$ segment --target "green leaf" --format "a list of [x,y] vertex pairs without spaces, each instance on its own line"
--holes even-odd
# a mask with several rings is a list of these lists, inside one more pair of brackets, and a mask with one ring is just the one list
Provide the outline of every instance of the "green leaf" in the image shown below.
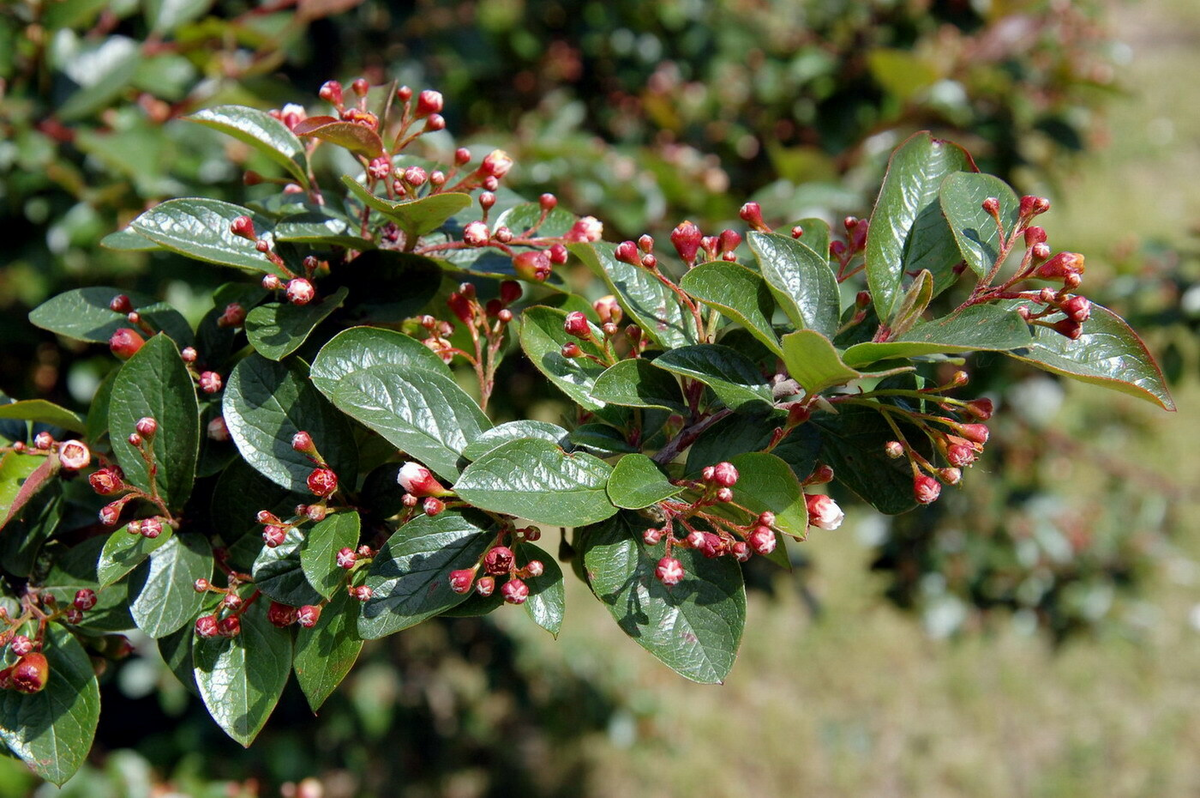
[[697,333],[692,314],[681,306],[675,294],[646,269],[618,261],[613,255],[615,246],[605,242],[572,244],[568,247],[592,272],[603,280],[629,317],[639,325],[647,337],[665,349],[697,343]]
[[[0,562],[4,562],[4,570],[13,576],[30,577],[38,566],[42,547],[56,531],[68,507],[63,499],[64,487],[63,481],[52,477],[48,479],[44,489],[32,490],[30,498],[17,512],[10,512],[11,516],[3,523],[4,533],[0,535]],[[0,460],[0,473],[4,470]]]
[[783,336],[784,362],[790,375],[810,394],[815,394],[831,387],[844,384],[861,376],[859,372],[845,365],[837,351],[829,340],[819,333],[809,330],[802,330]]
[[55,108],[55,114],[59,120],[70,123],[85,118],[107,107],[123,93],[134,77],[142,57],[141,49],[136,41],[124,36],[109,36],[96,45],[87,44],[71,55],[69,68],[64,70],[79,87]]
[[[214,0],[145,0],[147,20],[154,32],[172,32],[184,24],[192,21],[204,15],[213,5]],[[235,106],[230,106],[231,109],[240,110]],[[277,121],[268,116],[267,118]]]
[[[561,349],[565,343],[577,343],[583,352],[598,357],[603,357],[602,351],[590,342],[577,339],[564,331],[566,312],[543,306],[534,306],[523,311],[519,339],[524,352],[537,369],[569,397],[585,409],[594,412],[603,408],[605,404],[592,398],[595,381],[605,370],[605,366],[586,357],[566,358],[562,356]],[[603,333],[589,322],[593,340],[603,341]]]
[[652,362],[654,366],[664,369],[680,376],[696,380],[708,386],[725,405],[735,411],[745,411],[756,405],[772,404],[772,392],[767,380],[751,360],[734,349],[716,344],[700,344],[669,350]]
[[193,647],[194,675],[202,698],[211,716],[228,735],[247,748],[265,724],[278,701],[287,682],[292,660],[291,631],[275,627],[267,618],[267,602],[260,600],[251,605],[241,616],[241,633],[234,638],[217,637],[195,640]]
[[258,252],[254,242],[233,234],[230,229],[231,222],[242,215],[252,218],[258,236],[269,238],[271,222],[246,208],[217,200],[194,198],[166,200],[135,218],[131,224],[133,231],[169,250],[197,260],[228,266],[254,273],[270,273],[286,277],[263,253]]
[[787,534],[800,538],[806,537],[808,525],[807,505],[799,479],[787,462],[772,453],[755,452],[736,455],[730,460],[739,472],[739,479],[733,489],[735,501],[755,513],[770,511],[776,514],[776,527]]
[[[503,212],[496,220],[494,228],[506,227],[519,238],[541,220],[543,212],[539,203],[528,202],[516,205]],[[535,236],[553,238],[565,236],[572,228],[578,219],[576,215],[557,206],[548,213],[535,232]]]
[[954,236],[963,261],[981,278],[991,270],[999,255],[1000,235],[995,219],[983,209],[982,204],[987,198],[997,198],[1000,203],[1000,218],[1003,222],[1006,236],[1011,234],[1018,222],[1020,201],[1015,192],[1005,182],[994,176],[969,172],[959,172],[945,177],[939,193],[940,206]]
[[108,414],[111,397],[112,387],[120,370],[119,366],[110,370],[101,382],[93,395],[87,414],[85,439],[94,446],[108,436]]
[[[698,475],[704,467],[731,460],[739,454],[763,451],[770,443],[775,429],[783,426],[787,416],[786,412],[776,410],[767,415],[734,414],[719,421],[703,433],[689,449],[685,472],[688,475]],[[821,445],[820,435],[813,424],[805,424],[793,429],[791,433],[775,446],[771,453],[785,461],[800,480],[808,478],[813,472]]]
[[341,415],[335,412],[309,383],[303,365],[297,362],[279,363],[252,354],[238,363],[230,375],[224,394],[223,415],[232,437],[245,461],[277,484],[296,493],[308,494],[307,478],[315,466],[306,456],[293,450],[291,444],[294,433],[303,430],[309,433],[320,451],[344,485],[352,486],[357,476],[357,449],[349,425]]
[[619,361],[601,374],[596,380],[591,392],[592,397],[607,404],[636,407],[659,408],[667,411],[685,414],[688,410],[677,381],[670,373],[653,365],[652,361],[641,358],[632,358]]
[[188,625],[169,635],[159,638],[156,642],[160,654],[170,671],[191,694],[200,699],[200,693],[195,680],[192,650],[195,633],[194,625]]
[[379,365],[365,368],[346,374],[327,395],[338,409],[381,435],[399,449],[422,462],[443,479],[456,479],[459,473],[457,462],[467,445],[492,424],[476,403],[451,379],[431,371],[402,369],[392,365]]
[[978,351],[1005,351],[1028,346],[1032,340],[1026,323],[1009,308],[988,304],[972,306],[957,314],[917,325],[903,335],[885,343],[863,343],[850,347],[843,355],[844,362],[855,369],[883,360],[914,357],[933,354]]
[[[1176,408],[1159,367],[1141,339],[1120,317],[1103,306],[1092,303],[1090,318],[1082,324],[1082,337],[1073,341],[1045,327],[1034,327],[1032,346],[1012,351],[1009,355],[1044,370],[1105,387],[1146,400],[1172,411]],[[1004,304],[1011,309],[1019,305],[1019,301]]]
[[106,235],[99,243],[101,247],[115,251],[134,252],[146,252],[161,251],[162,247],[156,243],[138,234],[130,229],[126,228]]
[[174,535],[169,525],[164,525],[158,537],[151,539],[137,533],[131,533],[125,526],[112,533],[106,540],[97,565],[97,578],[101,587],[107,587],[120,579],[148,558],[150,554],[163,546]]
[[124,471],[125,481],[152,494],[150,468],[140,452],[126,438],[133,432],[139,419],[149,417],[157,420],[158,432],[145,446],[151,448],[157,468],[153,483],[165,504],[174,511],[182,508],[193,488],[200,441],[199,410],[193,382],[174,342],[161,333],[148,340],[121,368],[114,382],[109,407],[109,426],[114,456]]
[[376,639],[415,625],[465,601],[467,596],[452,591],[449,581],[450,571],[473,567],[495,538],[494,522],[484,514],[471,510],[464,512],[448,510],[432,517],[421,515],[404,525],[391,536],[376,556],[367,574],[365,584],[373,590],[373,597],[364,604],[358,623],[358,631],[364,639]]
[[527,420],[520,420],[504,423],[482,433],[464,449],[462,455],[469,460],[476,460],[492,450],[510,441],[534,438],[548,441],[565,449],[568,445],[568,432],[560,426],[546,422]]
[[715,261],[697,266],[686,273],[680,284],[685,291],[708,306],[718,309],[724,315],[741,325],[776,354],[781,354],[778,340],[772,328],[771,318],[776,308],[772,292],[762,277],[741,265],[722,261]]
[[337,564],[337,553],[344,548],[357,549],[360,531],[360,518],[356,511],[334,513],[314,525],[307,533],[300,555],[301,566],[309,584],[324,598],[328,598],[344,586],[347,572]]
[[524,605],[526,612],[533,621],[556,638],[560,632],[565,608],[565,589],[562,571],[555,559],[548,553],[531,543],[523,542],[517,546],[515,553],[518,567],[525,567],[531,559],[541,561],[545,568],[540,576],[527,578],[523,580],[529,589],[529,595]]
[[639,447],[630,444],[623,432],[609,425],[596,423],[587,423],[579,426],[569,433],[569,439],[575,447],[590,449],[604,456],[621,453],[634,453],[639,451]]
[[372,327],[356,327],[339,332],[321,350],[313,361],[310,372],[311,381],[324,393],[329,394],[346,375],[371,367],[389,365],[403,371],[414,369],[434,372],[452,378],[452,371],[440,358],[415,338],[395,331]]
[[329,116],[309,117],[295,126],[292,133],[301,138],[315,138],[344,148],[357,155],[372,159],[383,155],[383,141],[377,133],[364,126],[354,122],[343,121]]
[[619,460],[612,473],[607,486],[608,496],[612,503],[620,508],[634,510],[646,508],[682,492],[683,488],[672,484],[652,459],[642,454],[638,453],[628,455]]
[[300,628],[297,633],[295,649],[294,668],[299,686],[305,695],[312,710],[316,712],[351,670],[363,646],[357,631],[358,601],[349,595],[347,590],[343,589],[336,592],[322,611],[316,625],[311,628]]
[[934,291],[932,274],[927,270],[921,270],[905,292],[895,312],[891,327],[892,334],[901,335],[907,332],[918,323],[932,300]]
[[57,295],[30,312],[29,319],[35,326],[75,340],[106,344],[118,328],[134,328],[125,315],[111,310],[110,303],[117,295],[126,294],[142,319],[155,329],[165,332],[181,346],[189,346],[192,341],[192,331],[186,320],[174,309],[143,294],[106,287],[94,286],[68,291]]
[[418,255],[390,250],[368,250],[355,257],[352,269],[342,269],[338,279],[351,291],[346,308],[346,317],[358,323],[398,324],[421,313],[436,295],[441,286],[444,275],[442,267],[433,259]]
[[342,305],[348,293],[347,288],[341,287],[334,294],[322,298],[319,302],[302,305],[287,303],[270,303],[256,307],[250,311],[245,320],[245,331],[250,342],[261,355],[275,361],[281,360],[301,346],[315,327],[323,321],[336,309]]
[[840,293],[836,276],[829,264],[827,252],[825,256],[819,255],[799,240],[776,234],[767,234],[751,231],[747,236],[747,241],[759,264],[760,270],[780,306],[797,326],[814,330],[832,339],[839,327],[840,307]]
[[895,434],[879,412],[866,407],[842,406],[837,415],[821,414],[809,422],[820,428],[822,441],[821,460],[834,468],[835,479],[884,514],[894,515],[913,509],[916,505],[913,490],[913,474],[906,458],[892,459],[885,454],[885,443],[895,439]]
[[45,400],[35,399],[14,402],[0,406],[0,419],[15,419],[46,424],[74,432],[83,433],[87,429],[82,419],[74,412]]
[[820,260],[828,266],[830,257],[831,230],[828,223],[824,219],[810,217],[801,219],[791,226],[799,226],[803,230],[800,238],[794,239],[818,256]]
[[374,249],[377,244],[361,236],[359,224],[343,216],[333,215],[327,210],[308,212],[287,216],[278,223],[273,232],[276,241],[304,244],[320,247],[336,246],[357,250]]
[[132,629],[135,625],[129,610],[129,590],[126,583],[118,583],[102,589],[97,577],[97,566],[101,551],[106,542],[105,537],[92,537],[80,543],[58,556],[42,584],[61,606],[69,606],[80,589],[90,589],[96,592],[98,600],[96,606],[86,612],[82,622],[75,627],[92,632],[108,632]]
[[892,321],[902,291],[901,284],[905,273],[928,269],[935,277],[952,268],[959,258],[957,247],[938,206],[938,193],[942,180],[952,173],[973,169],[974,165],[965,151],[952,143],[933,138],[927,131],[913,135],[894,152],[871,218],[865,254],[868,284],[881,320],[886,324]]
[[6,528],[10,522],[20,520],[34,497],[53,483],[59,469],[58,457],[31,455],[9,451],[0,456],[0,529]]
[[251,146],[284,168],[303,187],[308,188],[307,161],[304,145],[283,122],[262,111],[244,106],[226,105],[203,109],[184,118],[227,134]]
[[284,542],[273,548],[263,545],[251,572],[257,587],[268,597],[278,602],[292,606],[320,603],[322,596],[308,580],[302,562],[302,551],[305,535],[298,527],[290,527],[287,532]]
[[222,473],[213,491],[211,507],[212,521],[228,550],[231,564],[243,571],[249,571],[263,546],[262,524],[257,521],[257,513],[264,509],[278,516],[290,517],[298,504],[308,502],[310,494],[290,491],[264,476],[238,456]]
[[567,454],[556,445],[545,440],[527,439],[509,442],[491,451],[467,467],[453,487],[459,497],[473,505],[485,510],[513,515],[539,523],[571,527],[594,523],[617,512],[606,496],[605,486],[613,468],[594,456],[584,453]]
[[131,613],[139,628],[151,637],[158,638],[176,631],[194,620],[204,601],[204,596],[196,592],[193,586],[197,578],[211,579],[214,565],[211,547],[206,538],[199,534],[181,533],[173,536],[151,556],[149,564],[141,566],[130,579],[130,594],[136,596],[131,605]]
[[46,626],[46,637],[43,652],[50,668],[46,688],[30,696],[13,690],[0,691],[0,739],[40,777],[60,786],[81,767],[91,749],[98,722],[100,707],[99,689],[91,661],[83,648],[71,633],[56,624]]
[[343,176],[342,181],[356,198],[395,222],[409,236],[422,236],[439,230],[451,217],[471,206],[472,200],[469,194],[451,192],[428,195],[419,199],[394,202],[374,195],[350,176]]
[[643,532],[652,522],[632,512],[624,511],[609,520],[583,530],[582,543],[584,566],[594,593],[605,604],[623,631],[651,654],[684,677],[702,683],[721,683],[734,664],[745,621],[746,602],[740,567],[731,557],[707,559],[690,549],[677,549],[675,553],[685,569],[685,580],[671,588],[664,585],[653,575],[664,548],[648,549],[642,541]]

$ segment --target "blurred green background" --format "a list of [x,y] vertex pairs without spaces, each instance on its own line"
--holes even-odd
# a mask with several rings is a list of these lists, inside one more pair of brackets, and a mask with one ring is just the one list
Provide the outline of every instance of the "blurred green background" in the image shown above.
[[[928,126],[966,144],[984,167],[1055,201],[1046,224],[1055,247],[1088,253],[1087,293],[1126,313],[1163,360],[1181,411],[1168,415],[1133,400],[1015,371],[979,380],[979,388],[1032,412],[1001,411],[995,423],[1000,435],[962,490],[928,513],[890,522],[856,506],[840,531],[815,533],[800,549],[797,576],[756,571],[742,656],[723,688],[698,687],[673,676],[625,638],[581,584],[569,583],[569,621],[556,642],[515,613],[432,623],[373,646],[317,720],[291,695],[250,752],[228,741],[156,661],[150,645],[108,673],[95,763],[60,792],[80,796],[220,795],[959,796],[1188,796],[1200,793],[1200,551],[1196,401],[1200,397],[1196,226],[1200,221],[1200,7],[1190,0],[1124,2],[617,2],[359,3],[316,0],[258,15],[248,3],[72,2],[77,17],[41,25],[56,2],[1,4],[0,186],[6,244],[0,259],[0,390],[83,404],[109,360],[93,351],[65,349],[27,327],[23,313],[52,292],[86,282],[139,286],[200,314],[221,275],[185,273],[170,258],[130,259],[97,249],[96,241],[148,202],[178,193],[241,197],[239,150],[187,124],[158,122],[205,102],[308,103],[326,77],[400,79],[446,92],[450,126],[464,141],[508,146],[520,159],[519,191],[556,190],[573,210],[597,213],[612,232],[662,231],[686,215],[712,229],[752,195],[777,219],[816,210],[867,215],[885,153],[909,131]],[[94,53],[120,36],[173,43],[126,75],[117,56]],[[0,758],[0,797],[61,794],[34,782],[17,761]],[[69,66],[93,55],[93,76]]]

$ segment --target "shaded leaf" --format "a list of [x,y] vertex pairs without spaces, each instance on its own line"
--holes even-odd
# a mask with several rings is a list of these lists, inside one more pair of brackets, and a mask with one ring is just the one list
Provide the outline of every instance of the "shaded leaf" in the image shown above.
[[315,327],[323,321],[342,304],[349,292],[342,286],[334,294],[321,298],[318,302],[301,305],[273,302],[253,308],[246,317],[245,330],[249,341],[260,354],[272,360],[281,360],[301,346]]
[[192,344],[192,331],[186,320],[170,306],[143,294],[108,287],[95,286],[68,291],[54,296],[30,312],[29,321],[36,326],[75,340],[106,344],[117,329],[133,327],[125,315],[111,310],[110,303],[119,294],[127,295],[143,320],[155,329],[165,332],[182,347]]
[[351,670],[364,644],[358,634],[357,621],[359,612],[358,603],[344,588],[335,592],[330,601],[323,609],[315,627],[298,629],[295,645],[294,668],[299,686],[305,695],[311,709],[316,712]]
[[560,631],[565,610],[565,589],[562,571],[555,559],[547,552],[529,542],[522,542],[516,548],[515,554],[518,567],[524,567],[532,560],[543,562],[544,570],[540,576],[523,578],[529,589],[529,595],[524,605],[526,613],[534,622],[557,638]]
[[605,403],[634,407],[657,408],[683,414],[688,411],[677,380],[668,372],[653,365],[652,361],[641,358],[632,358],[619,361],[597,377],[591,392],[592,397]]
[[126,525],[111,534],[106,540],[97,565],[97,580],[101,587],[106,587],[119,580],[143,562],[155,551],[167,543],[174,536],[170,526],[164,525],[158,537],[152,539],[137,533],[131,533]]
[[251,573],[258,589],[271,599],[290,606],[299,606],[319,603],[322,596],[308,580],[302,563],[302,548],[306,537],[299,527],[287,528],[285,541],[273,548],[263,545],[253,565]]
[[84,422],[76,413],[46,400],[35,399],[18,401],[7,404],[0,405],[0,419],[15,419],[47,424],[73,432],[83,433],[86,429]]
[[994,176],[969,172],[959,172],[944,178],[939,195],[940,206],[954,236],[962,259],[981,278],[990,271],[998,258],[1000,247],[1000,235],[995,219],[982,208],[983,202],[989,198],[997,198],[1000,204],[1000,218],[1004,224],[1005,234],[1010,235],[1018,222],[1020,201],[1016,194],[1005,182]]
[[335,246],[358,250],[374,249],[376,244],[360,235],[360,228],[357,222],[340,215],[333,215],[327,210],[290,215],[279,221],[273,232],[276,241],[304,244],[315,246]]
[[913,492],[913,474],[906,458],[892,459],[885,454],[885,443],[895,439],[895,434],[879,412],[866,407],[842,406],[837,415],[821,414],[809,422],[820,428],[822,441],[821,460],[834,468],[835,479],[882,513],[894,516],[917,507]]
[[135,624],[129,612],[129,590],[126,583],[118,583],[102,588],[97,577],[97,566],[101,551],[106,541],[105,537],[94,537],[81,542],[58,556],[42,584],[61,606],[70,606],[79,590],[90,589],[97,593],[97,604],[85,613],[82,622],[74,626],[80,629],[97,632],[123,631],[134,628]]
[[675,349],[666,352],[653,361],[653,365],[683,377],[696,380],[709,387],[726,406],[735,411],[743,411],[757,405],[772,404],[772,392],[767,380],[751,360],[734,349],[716,344],[699,344]]

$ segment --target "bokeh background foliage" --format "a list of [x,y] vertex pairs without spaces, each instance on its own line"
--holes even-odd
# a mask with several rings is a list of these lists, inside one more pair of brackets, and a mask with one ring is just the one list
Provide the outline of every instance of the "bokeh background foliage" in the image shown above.
[[[719,0],[715,2],[497,2],[13,0],[0,6],[0,221],[6,234],[0,281],[0,390],[85,406],[109,360],[36,332],[23,320],[28,308],[67,286],[113,283],[164,297],[198,318],[220,278],[170,258],[107,252],[97,242],[155,200],[185,193],[237,200],[255,196],[240,180],[244,168],[275,173],[246,149],[175,118],[205,105],[236,101],[266,108],[313,100],[326,77],[398,80],[445,91],[454,143],[503,146],[518,158],[516,188],[527,195],[553,189],[572,210],[600,215],[613,235],[663,230],[687,216],[708,229],[729,221],[745,198],[757,198],[781,220],[821,211],[866,215],[888,150],[912,130],[927,128],[967,145],[985,169],[1055,201],[1047,225],[1056,246],[1089,253],[1089,292],[1129,317],[1163,359],[1182,411],[1171,417],[1016,370],[991,371],[982,387],[1011,408],[982,467],[992,471],[928,511],[889,521],[857,507],[844,530],[812,538],[795,573],[759,572],[742,659],[723,689],[698,689],[641,657],[576,590],[568,599],[574,619],[555,644],[512,613],[432,623],[374,646],[316,720],[291,691],[253,750],[228,741],[146,647],[104,676],[105,708],[93,764],[62,791],[74,795],[146,795],[165,782],[187,795],[274,794],[309,776],[329,795],[410,795],[739,795],[747,793],[829,795],[1190,795],[1200,789],[1198,695],[1200,543],[1191,527],[1200,467],[1189,408],[1197,394],[1195,225],[1200,204],[1187,179],[1200,165],[1200,116],[1184,76],[1199,68],[1200,12],[1185,0],[1134,3]],[[509,411],[554,414],[554,395],[519,370],[510,375]],[[7,760],[0,762],[0,795],[54,794]]]

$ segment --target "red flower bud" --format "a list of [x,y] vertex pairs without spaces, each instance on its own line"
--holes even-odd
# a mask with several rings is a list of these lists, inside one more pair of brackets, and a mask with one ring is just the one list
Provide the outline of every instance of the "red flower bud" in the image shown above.
[[15,635],[11,641],[10,646],[12,653],[18,657],[22,657],[33,651],[34,647],[32,640],[25,635]]
[[585,216],[576,221],[564,237],[567,241],[584,243],[600,241],[603,234],[603,224],[593,216]]
[[592,335],[589,323],[585,314],[580,311],[574,311],[567,314],[564,321],[564,331],[568,334],[583,340],[592,340]]
[[238,636],[241,632],[240,621],[240,617],[236,615],[232,615],[223,619],[218,623],[217,632],[220,636],[231,638]]
[[208,591],[211,585],[208,579],[202,577],[194,580],[193,587],[196,593],[204,593]]
[[314,300],[316,296],[316,292],[314,287],[310,281],[305,278],[294,278],[287,283],[286,290],[286,298],[291,304],[303,306],[308,304]]
[[455,593],[462,594],[467,594],[471,589],[474,581],[475,571],[470,569],[462,569],[452,571],[449,578],[451,588]]
[[322,85],[319,91],[319,97],[340,109],[344,102],[342,85],[337,80],[331,80]]
[[1061,252],[1037,268],[1034,275],[1040,279],[1053,280],[1063,280],[1071,275],[1082,275],[1085,270],[1085,258],[1082,254],[1067,252]]
[[560,243],[557,243],[552,245],[548,251],[550,262],[555,265],[561,265],[566,263],[570,254],[564,245]]
[[632,241],[625,241],[617,245],[614,251],[615,260],[632,265],[640,265],[640,256],[637,245]]
[[123,294],[117,294],[110,302],[109,308],[113,311],[124,315],[133,311],[132,303],[129,297]]
[[104,506],[99,512],[99,518],[101,523],[106,526],[114,526],[118,521],[121,510],[123,507],[123,502],[117,501]]
[[747,541],[751,549],[756,553],[763,556],[771,554],[777,548],[777,538],[773,530],[766,526],[761,525],[755,527],[748,537]]
[[504,575],[509,573],[512,569],[515,559],[514,555],[511,549],[505,546],[496,546],[489,550],[485,556],[483,562],[485,573],[492,575]]
[[371,599],[373,595],[373,589],[366,585],[362,585],[352,588],[350,591],[352,596],[361,602],[365,602]]
[[270,623],[280,628],[286,628],[292,625],[297,619],[297,608],[274,601],[271,601],[267,613],[267,617]]
[[969,401],[966,406],[968,412],[976,418],[982,421],[986,421],[991,418],[994,409],[992,400],[985,397]]
[[407,493],[417,497],[426,497],[430,496],[441,497],[453,495],[445,489],[428,468],[418,463],[409,461],[403,464],[397,473],[397,482]]
[[109,339],[110,351],[121,360],[126,360],[133,356],[142,346],[146,342],[139,332],[129,328],[118,328]]
[[91,609],[97,604],[97,597],[94,591],[90,589],[85,588],[77,591],[73,603],[74,607],[81,611],[86,611]]
[[465,148],[456,149],[454,158],[456,166],[463,166],[470,162],[471,156],[469,149]]
[[488,597],[494,592],[495,584],[495,579],[491,576],[485,576],[478,579],[475,583],[475,589],[477,594],[483,597]]
[[1082,334],[1081,324],[1073,319],[1064,319],[1052,325],[1055,331],[1071,340],[1078,340]]
[[223,386],[223,381],[221,376],[217,372],[209,371],[203,371],[199,377],[199,386],[204,393],[211,394],[219,392]]
[[946,459],[952,466],[960,468],[969,466],[975,462],[976,457],[976,453],[970,446],[963,444],[950,444],[946,450]]
[[657,545],[661,541],[663,534],[663,529],[652,527],[646,529],[643,533],[643,539],[646,545],[653,546]]
[[509,305],[519,300],[522,295],[523,290],[519,282],[511,280],[506,280],[501,283],[499,290],[499,296],[500,300],[503,305]]
[[286,530],[279,526],[272,524],[265,527],[262,535],[265,545],[269,548],[275,548],[285,542],[286,538]]
[[963,475],[959,468],[947,468],[939,469],[938,473],[941,480],[951,486],[959,484]]
[[1000,205],[998,198],[994,197],[987,197],[982,204],[982,209],[992,217],[999,217]]
[[1050,208],[1050,201],[1045,198],[1030,195],[1026,195],[1021,198],[1019,208],[1019,214],[1024,217],[1030,217],[1048,212]]
[[969,441],[981,445],[986,444],[989,437],[989,430],[985,425],[981,424],[972,423],[968,424],[956,425],[955,429],[961,435]]
[[1090,318],[1091,303],[1086,297],[1075,295],[1066,300],[1061,306],[1061,308],[1071,320],[1081,324]]
[[546,252],[537,250],[529,250],[514,256],[512,260],[514,271],[517,277],[527,281],[536,282],[544,282],[550,275],[552,271],[552,263]]
[[152,439],[156,435],[157,429],[157,421],[151,417],[142,417],[135,423],[135,428],[138,433],[143,439],[148,440]]
[[683,262],[690,265],[695,261],[703,236],[699,227],[690,221],[684,221],[673,229],[670,235],[670,240]]
[[19,692],[27,694],[33,694],[41,691],[45,687],[49,677],[49,668],[48,663],[44,655],[36,651],[22,656],[13,667],[10,676],[13,688]]
[[206,615],[198,618],[195,624],[195,632],[198,637],[205,638],[210,638],[218,635],[218,621],[215,615]]
[[253,241],[257,241],[257,235],[254,226],[253,220],[248,216],[243,215],[235,218],[230,224],[230,231],[233,235]]
[[544,563],[539,560],[531,560],[525,567],[523,570],[524,574],[531,578],[535,578],[540,576],[544,573],[545,569]]
[[105,496],[114,494],[123,489],[123,474],[119,466],[108,466],[92,473],[89,477],[89,482],[93,490],[99,495]]
[[307,487],[313,494],[322,497],[327,497],[336,492],[338,483],[337,476],[331,469],[321,467],[313,470],[309,475],[306,481]]
[[422,509],[425,515],[430,516],[436,516],[445,510],[445,504],[440,499],[433,497],[427,497],[422,504]]
[[207,437],[211,440],[219,442],[224,442],[230,440],[230,434],[223,416],[217,416],[209,422],[206,428]]
[[490,236],[490,232],[486,224],[481,221],[472,221],[464,227],[463,239],[465,243],[472,247],[480,247],[486,245]]
[[141,520],[140,530],[140,534],[147,539],[155,539],[160,536],[163,530],[163,526],[161,521],[157,516]]
[[655,571],[656,578],[665,585],[672,586],[680,583],[684,577],[684,570],[681,562],[677,559],[669,557],[663,557],[657,564]]
[[759,204],[755,202],[747,202],[741,208],[739,212],[740,218],[748,224],[752,229],[762,232],[770,232],[770,228],[764,222],[762,216],[761,208]]
[[927,475],[919,475],[914,480],[914,495],[918,503],[923,504],[930,504],[937,500],[940,494],[941,488],[941,484],[935,479]]
[[501,588],[502,594],[506,603],[517,605],[523,604],[529,598],[529,589],[525,582],[518,578],[513,577],[509,579]]
[[353,568],[357,561],[357,555],[355,551],[348,547],[344,547],[337,552],[336,561],[337,566],[347,570]]
[[718,502],[727,503],[733,501],[733,493],[730,488],[722,487],[717,490],[715,497]]
[[737,482],[739,477],[737,469],[730,462],[722,462],[714,465],[713,477],[713,481],[720,486],[732,488]]
[[1032,247],[1037,244],[1044,243],[1048,240],[1046,231],[1042,227],[1034,226],[1026,229],[1024,233],[1024,239],[1027,247]]
[[447,301],[448,305],[456,317],[465,324],[471,324],[474,319],[474,313],[473,302],[461,293],[455,292],[450,295]]
[[402,175],[405,182],[414,187],[418,187],[424,184],[427,179],[427,174],[422,167],[413,165],[407,168]]
[[317,450],[311,436],[308,432],[302,430],[293,435],[291,443],[292,449],[297,452],[311,456],[317,456]]
[[820,529],[833,530],[839,528],[844,518],[844,513],[831,497],[820,494],[809,494],[805,496],[809,519],[809,524]]
[[297,621],[299,625],[305,628],[311,628],[315,626],[319,619],[321,614],[321,607],[316,605],[304,605],[299,608],[297,615]]
[[555,195],[550,193],[544,193],[539,198],[539,205],[542,211],[549,213],[551,211],[557,206],[558,201]]
[[513,160],[502,150],[497,149],[488,154],[484,159],[478,171],[482,175],[486,177],[494,177],[498,179],[502,178],[506,175],[513,165]]
[[728,229],[721,232],[718,241],[719,249],[722,254],[728,254],[734,252],[740,244],[742,240],[741,235],[734,230]]

